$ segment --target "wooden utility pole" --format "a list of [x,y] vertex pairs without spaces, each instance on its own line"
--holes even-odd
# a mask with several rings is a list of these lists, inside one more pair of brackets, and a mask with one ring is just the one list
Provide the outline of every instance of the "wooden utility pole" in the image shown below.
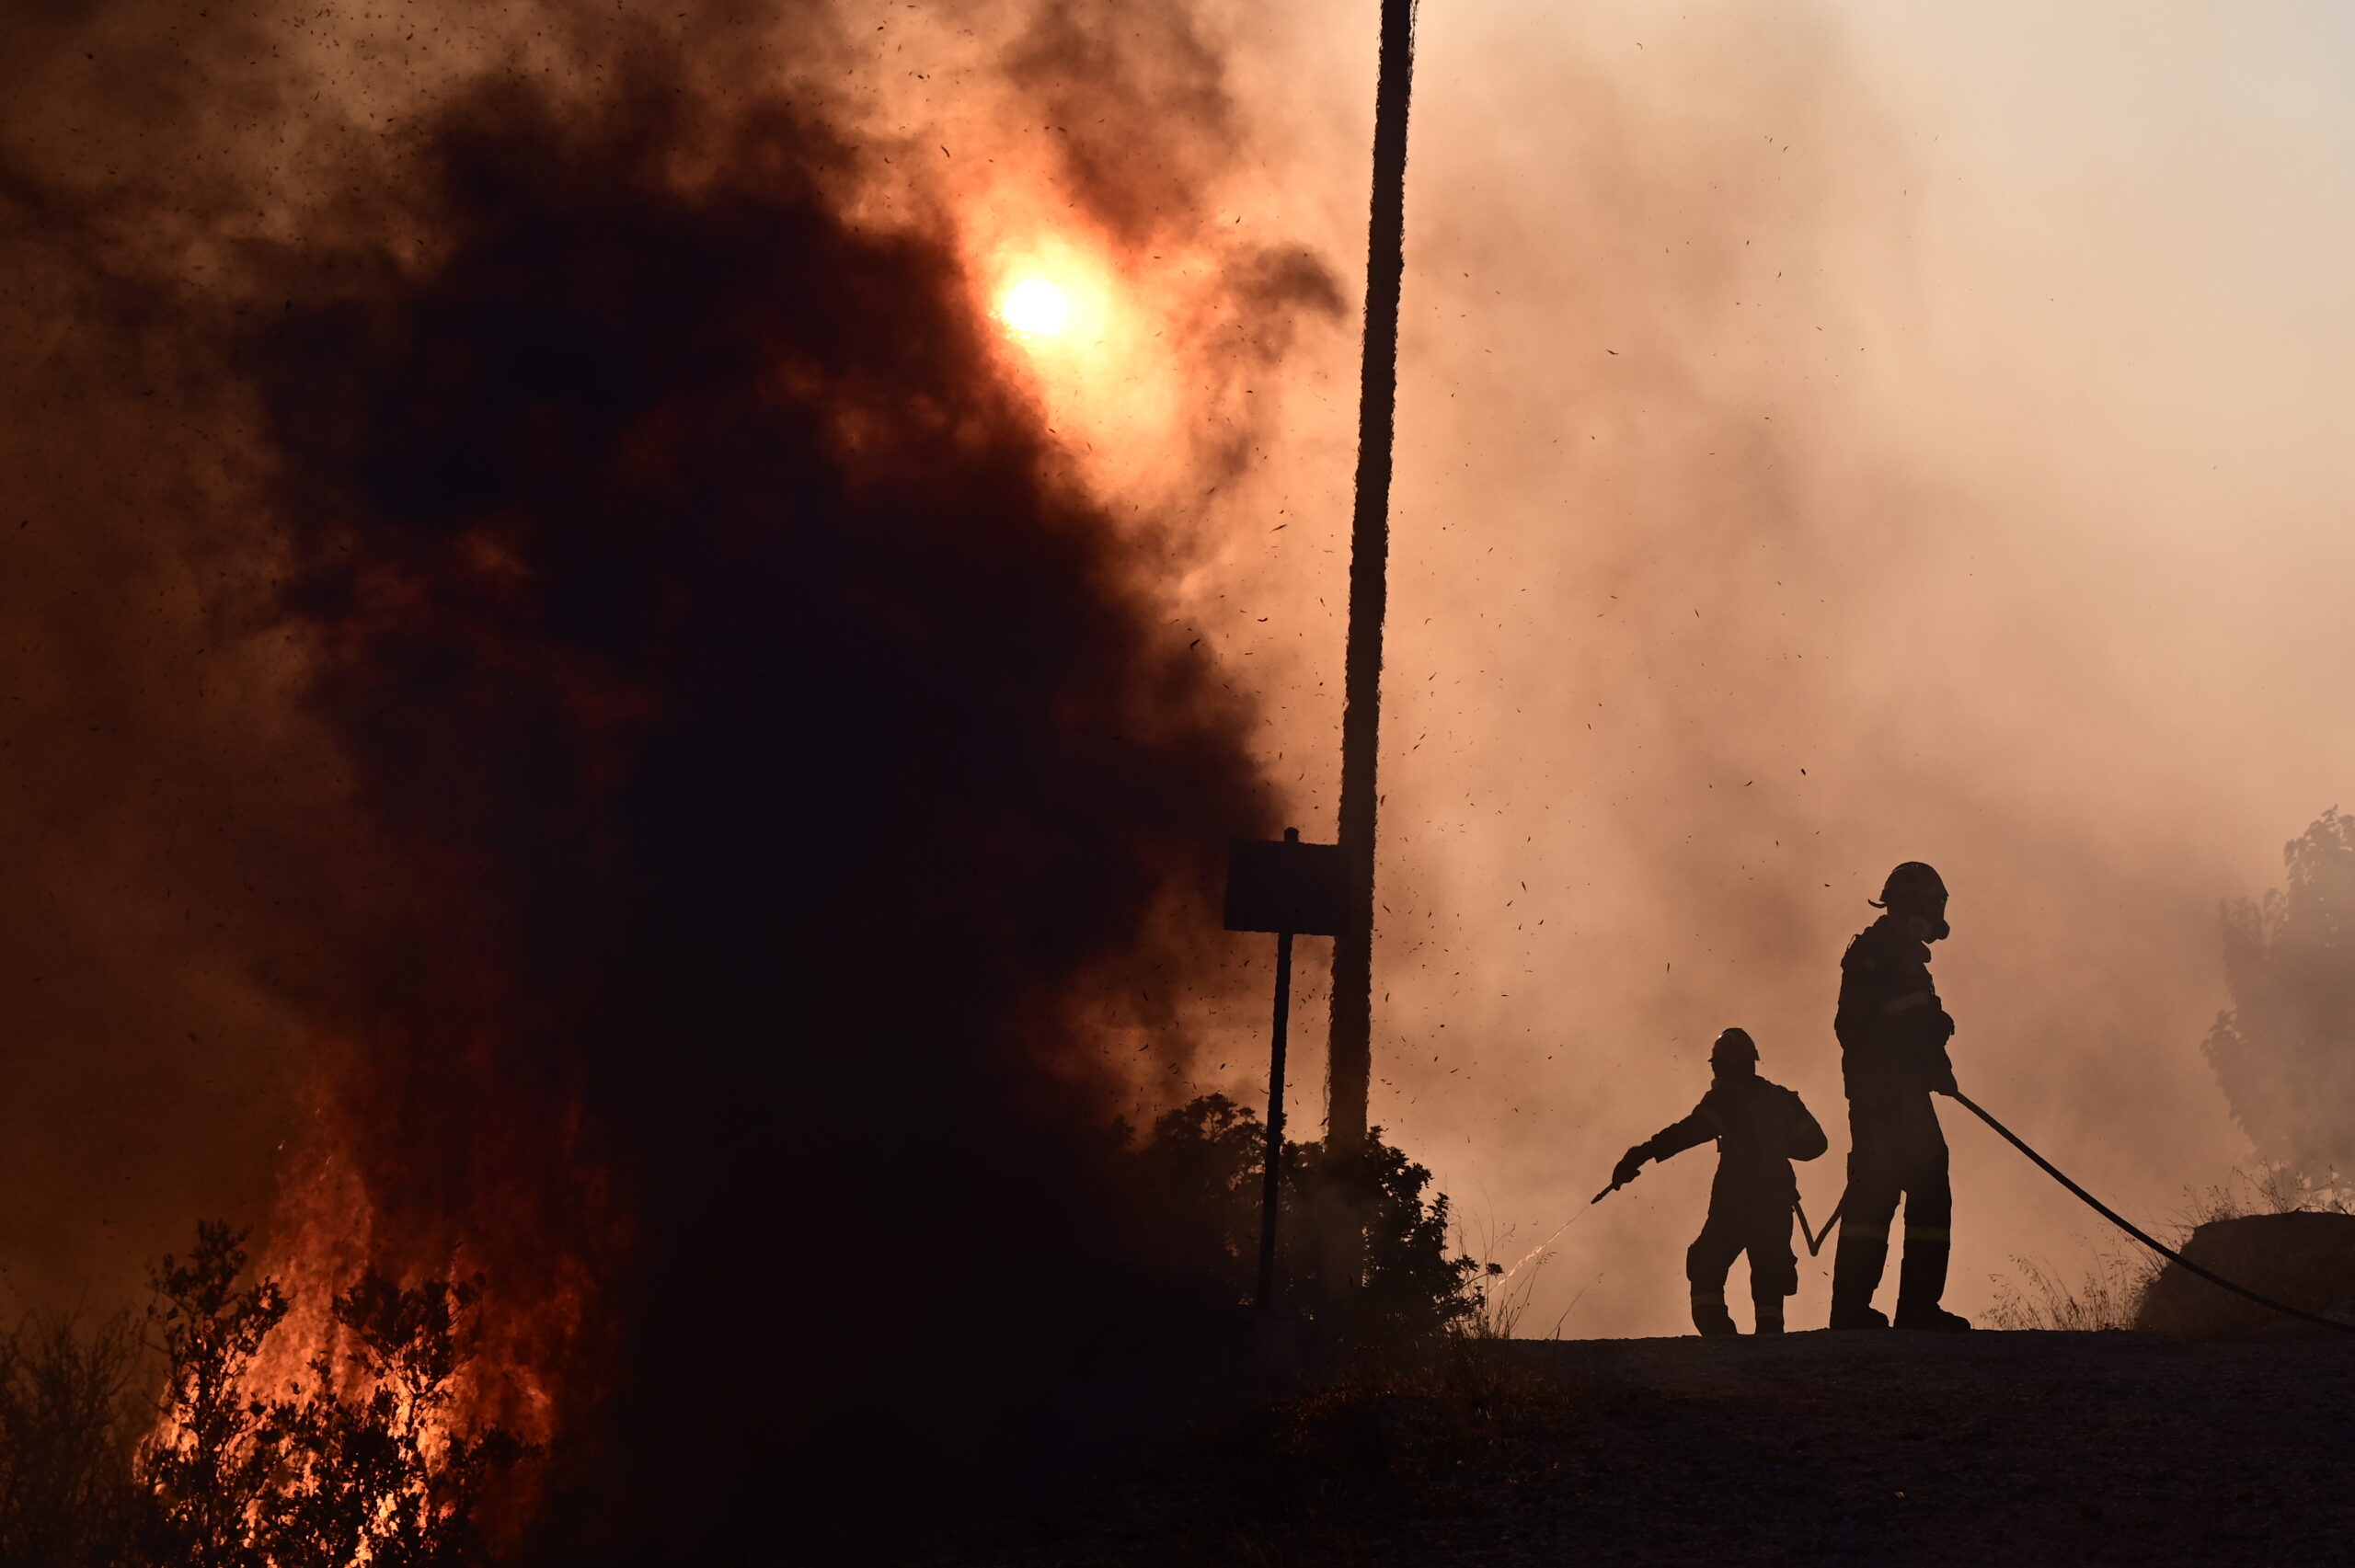
[[1371,1065],[1371,946],[1373,924],[1380,694],[1396,386],[1396,359],[1403,269],[1404,193],[1416,0],[1383,0],[1365,315],[1359,449],[1351,542],[1338,840],[1347,860],[1350,921],[1335,942],[1328,1062],[1327,1141],[1337,1154],[1361,1150],[1366,1137]]

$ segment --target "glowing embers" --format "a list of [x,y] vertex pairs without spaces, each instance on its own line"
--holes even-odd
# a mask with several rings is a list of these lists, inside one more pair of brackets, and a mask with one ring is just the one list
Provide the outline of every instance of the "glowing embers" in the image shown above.
[[1047,278],[1030,275],[1013,283],[1002,295],[995,314],[1010,331],[1029,338],[1051,338],[1062,335],[1072,325],[1072,301],[1064,289]]

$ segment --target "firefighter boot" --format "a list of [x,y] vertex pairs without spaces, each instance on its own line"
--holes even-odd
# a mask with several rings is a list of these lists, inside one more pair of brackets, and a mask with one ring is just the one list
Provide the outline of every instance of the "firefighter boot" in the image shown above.
[[1944,1226],[1915,1226],[1909,1222],[1905,1230],[1904,1254],[1901,1265],[1899,1299],[1894,1322],[1897,1328],[1937,1332],[1962,1332],[1971,1328],[1968,1319],[1946,1310],[1938,1304],[1947,1278],[1950,1248],[1950,1231]]
[[1973,1327],[1969,1320],[1935,1304],[1914,1305],[1900,1299],[1893,1326],[1904,1330],[1953,1333],[1969,1331]]
[[1728,1308],[1722,1288],[1712,1290],[1696,1286],[1692,1292],[1692,1315],[1697,1330],[1704,1337],[1731,1336],[1738,1333]]
[[1888,1328],[1890,1320],[1871,1306],[1871,1299],[1878,1288],[1886,1264],[1887,1243],[1886,1230],[1875,1231],[1854,1221],[1844,1219],[1835,1257],[1830,1327],[1835,1330]]
[[1761,1293],[1753,1292],[1754,1326],[1753,1333],[1760,1335],[1780,1334],[1785,1332],[1783,1299],[1779,1292],[1771,1296]]

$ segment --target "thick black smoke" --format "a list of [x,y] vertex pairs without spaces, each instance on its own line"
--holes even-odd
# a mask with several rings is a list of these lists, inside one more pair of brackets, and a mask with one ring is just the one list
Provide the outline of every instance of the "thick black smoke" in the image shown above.
[[[1072,1371],[1103,1377],[1096,1338],[1125,1314],[1121,1225],[1087,1163],[1114,1104],[1075,1014],[1183,903],[1202,912],[1219,840],[1268,823],[1271,803],[1203,666],[1155,633],[1109,524],[1063,482],[1031,410],[1005,382],[949,253],[934,242],[853,232],[820,184],[843,155],[785,108],[745,116],[697,145],[693,116],[651,86],[580,134],[527,96],[498,93],[467,107],[442,147],[446,254],[429,270],[300,303],[254,343],[300,565],[289,608],[325,639],[315,699],[417,894],[385,942],[384,989],[349,1021],[367,1048],[350,1114],[371,1128],[369,1189],[398,1234],[442,1234],[520,1264],[553,1237],[582,1255],[576,1161],[619,1164],[632,1243],[606,1299],[623,1368],[599,1442],[661,1520],[723,1518],[749,1498],[837,1497],[884,1471],[916,1495],[989,1481],[1003,1459],[1092,1426]],[[812,1527],[792,1507],[739,1521],[767,1534]],[[672,173],[684,143],[713,161],[690,190]],[[586,1150],[566,1116],[571,1072],[586,1099]]]
[[[243,633],[297,649],[299,709],[336,761],[337,832],[288,826],[258,875],[304,886],[311,961],[270,964],[268,983],[327,1044],[328,1123],[366,1197],[379,1264],[486,1272],[495,1408],[542,1390],[557,1405],[540,1545],[553,1561],[840,1557],[866,1532],[983,1500],[1175,1411],[1217,1329],[1209,1296],[1164,1269],[1150,1203],[1120,1184],[1112,1121],[1127,1084],[1105,1053],[1105,1020],[1135,1025],[1120,1049],[1183,1050],[1172,1020],[1187,988],[1216,982],[1205,953],[1223,839],[1269,829],[1277,796],[1245,750],[1250,715],[1158,615],[1120,531],[1074,478],[994,338],[947,233],[856,220],[868,164],[814,93],[701,94],[723,35],[604,52],[570,94],[489,75],[409,132],[399,178],[355,192],[319,232],[236,241],[224,288],[110,283],[86,308],[134,314],[235,410],[272,580],[238,609]],[[1255,274],[1291,277],[1312,306],[1330,290],[1297,264]],[[265,819],[289,805],[258,792],[241,809]]]

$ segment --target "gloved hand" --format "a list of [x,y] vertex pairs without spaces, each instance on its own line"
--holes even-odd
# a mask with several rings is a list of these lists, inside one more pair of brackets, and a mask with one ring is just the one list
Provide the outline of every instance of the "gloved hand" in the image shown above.
[[1613,1170],[1613,1186],[1624,1185],[1635,1179],[1648,1158],[1648,1153],[1644,1146],[1638,1145],[1629,1150]]

